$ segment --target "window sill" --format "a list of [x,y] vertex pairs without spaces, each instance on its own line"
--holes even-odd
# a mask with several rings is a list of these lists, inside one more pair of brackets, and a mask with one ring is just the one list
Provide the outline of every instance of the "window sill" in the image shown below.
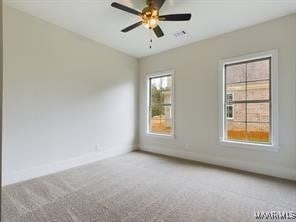
[[159,138],[170,139],[174,139],[175,137],[175,135],[174,134],[170,135],[166,134],[162,134],[152,133],[146,132],[146,136],[154,137]]
[[234,148],[249,149],[249,150],[264,151],[275,152],[279,152],[279,146],[275,145],[256,144],[250,143],[238,142],[232,141],[220,140],[220,145],[224,147]]

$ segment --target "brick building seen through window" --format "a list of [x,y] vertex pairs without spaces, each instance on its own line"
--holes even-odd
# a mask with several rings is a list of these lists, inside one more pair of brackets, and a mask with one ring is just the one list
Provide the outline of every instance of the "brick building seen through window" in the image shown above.
[[225,107],[225,131],[227,140],[242,141],[260,143],[270,143],[271,139],[270,137],[271,127],[271,97],[270,93],[271,89],[270,69],[271,61],[271,57],[238,63],[230,64],[225,65],[225,99],[224,103]]

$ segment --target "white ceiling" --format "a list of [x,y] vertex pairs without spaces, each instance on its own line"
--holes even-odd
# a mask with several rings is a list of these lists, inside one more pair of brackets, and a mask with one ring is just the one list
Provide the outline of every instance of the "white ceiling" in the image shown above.
[[[296,0],[166,0],[159,14],[184,13],[192,13],[192,17],[191,21],[183,22],[161,22],[160,25],[166,35],[158,39],[153,35],[153,42],[152,49],[149,48],[150,31],[142,26],[127,33],[120,32],[120,30],[140,20],[136,15],[130,14],[111,7],[112,0],[5,0],[6,4],[74,32],[119,50],[136,57],[141,57],[153,54],[214,36],[224,33],[239,29],[296,12]],[[140,11],[145,5],[146,0],[116,0],[116,2],[123,4],[136,9]],[[181,37],[175,38],[174,33],[184,30],[188,33]]]

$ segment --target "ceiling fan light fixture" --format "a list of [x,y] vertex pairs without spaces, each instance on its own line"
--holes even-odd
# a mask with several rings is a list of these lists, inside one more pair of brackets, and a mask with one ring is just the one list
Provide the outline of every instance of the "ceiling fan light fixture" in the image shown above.
[[144,26],[145,27],[149,29],[153,29],[158,25],[159,19],[159,12],[153,8],[149,7],[148,7],[144,9],[142,13],[142,22]]
[[158,25],[158,21],[160,20],[152,18],[144,22],[143,20],[143,23],[144,27],[148,28],[149,29],[153,29]]

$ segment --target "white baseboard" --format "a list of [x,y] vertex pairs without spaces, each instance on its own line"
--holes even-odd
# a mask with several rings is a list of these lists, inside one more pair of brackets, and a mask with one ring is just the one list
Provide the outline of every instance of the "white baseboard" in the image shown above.
[[101,160],[116,156],[130,152],[134,150],[134,146],[130,146],[132,147],[117,149],[113,149],[106,151],[93,153],[66,160],[53,163],[22,170],[7,174],[2,175],[2,186],[3,186],[23,181],[50,174],[54,173],[75,167],[100,160]]
[[255,173],[276,177],[285,179],[296,180],[296,169],[277,167],[269,165],[237,160],[228,159],[223,157],[219,157],[200,154],[185,150],[180,150],[158,147],[151,145],[139,145],[139,149],[144,151],[176,157],[207,163],[215,165],[227,167]]

